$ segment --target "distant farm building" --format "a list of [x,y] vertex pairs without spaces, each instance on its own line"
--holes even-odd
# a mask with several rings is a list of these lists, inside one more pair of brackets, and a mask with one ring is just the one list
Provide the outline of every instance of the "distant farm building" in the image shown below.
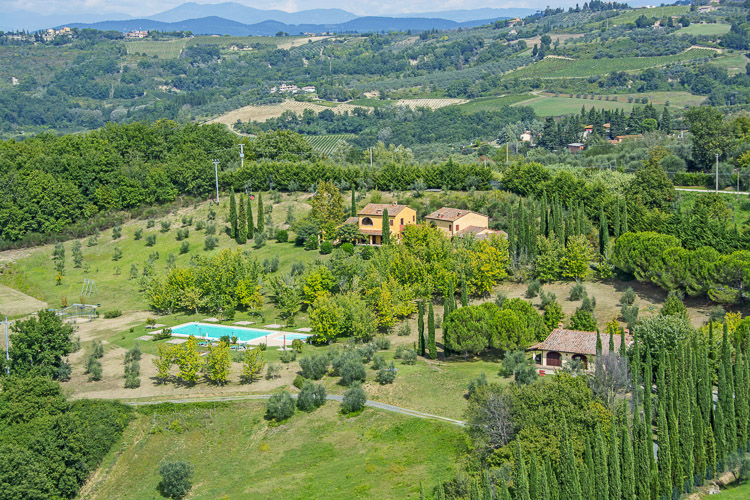
[[[535,358],[537,365],[540,369],[560,369],[564,364],[579,361],[585,370],[593,367],[596,356],[597,335],[601,339],[602,355],[609,354],[609,334],[601,334],[594,332],[571,330],[565,329],[561,323],[549,335],[544,341],[530,347],[526,350],[535,353]],[[615,353],[620,351],[621,335],[613,335]],[[626,332],[626,347],[632,343],[632,339]]]

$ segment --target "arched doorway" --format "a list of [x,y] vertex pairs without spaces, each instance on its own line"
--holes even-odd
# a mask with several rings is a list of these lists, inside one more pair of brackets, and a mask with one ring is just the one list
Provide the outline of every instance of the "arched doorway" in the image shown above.
[[546,364],[549,366],[558,366],[556,367],[562,366],[562,362],[560,352],[551,351],[546,353]]
[[369,217],[364,217],[362,220],[362,225],[365,226],[373,226],[373,222],[371,218]]
[[587,369],[587,357],[584,355],[580,354],[576,354],[572,356],[573,361],[579,361],[581,365],[584,369]]

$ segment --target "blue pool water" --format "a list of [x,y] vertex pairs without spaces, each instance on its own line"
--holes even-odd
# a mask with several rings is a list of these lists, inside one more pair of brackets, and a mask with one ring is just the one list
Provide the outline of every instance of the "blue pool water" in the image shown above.
[[[226,334],[231,337],[236,336],[238,340],[245,342],[267,336],[279,336],[285,334],[282,332],[266,331],[234,326],[228,326],[197,323],[190,323],[177,326],[172,329],[173,334],[183,335],[187,336],[191,335],[202,338],[218,339]],[[293,334],[286,334],[287,339],[306,339],[307,335]]]

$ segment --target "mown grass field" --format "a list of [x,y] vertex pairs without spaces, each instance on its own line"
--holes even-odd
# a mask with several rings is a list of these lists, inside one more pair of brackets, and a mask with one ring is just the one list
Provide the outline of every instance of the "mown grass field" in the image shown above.
[[306,139],[311,145],[314,150],[327,154],[331,154],[339,149],[340,141],[349,141],[356,136],[353,134],[329,134],[327,135],[305,136]]
[[140,499],[162,498],[157,489],[160,479],[158,468],[161,461],[186,460],[195,466],[191,499],[245,498],[252,499],[341,499],[364,498],[395,499],[419,498],[419,481],[430,487],[440,481],[449,479],[456,472],[456,463],[467,446],[461,427],[366,408],[359,416],[349,418],[339,415],[339,403],[330,402],[311,414],[298,413],[280,426],[271,426],[263,419],[264,405],[260,402],[242,402],[202,408],[190,405],[148,409],[147,413],[139,415],[125,432],[120,446],[115,446],[79,496],[84,499]]
[[4,285],[0,285],[0,320],[5,316],[13,317],[32,313],[44,308],[47,304],[35,298],[25,294],[19,291]]
[[747,500],[750,496],[750,483],[746,483],[742,485],[724,490],[718,494],[710,496],[712,499],[719,500]]
[[578,113],[582,107],[611,110],[618,109],[624,109],[627,113],[631,110],[633,105],[626,102],[618,102],[610,101],[563,97],[540,97],[520,103],[519,105],[532,107],[538,116],[558,116],[567,114]]
[[673,33],[675,35],[691,35],[695,36],[706,35],[722,35],[726,33],[730,30],[730,25],[717,23],[712,24],[706,23],[699,24],[691,24],[690,26],[682,28]]
[[610,18],[609,22],[610,26],[620,25],[630,23],[634,23],[636,19],[642,15],[644,15],[648,18],[655,18],[660,19],[666,16],[676,16],[684,14],[688,12],[690,8],[689,6],[663,6],[665,7],[639,8],[628,11],[613,18]]
[[130,41],[126,42],[127,54],[145,54],[149,57],[156,56],[161,59],[171,59],[179,57],[182,51],[187,45],[188,39],[176,39],[178,40],[160,41],[146,40]]
[[461,109],[469,112],[484,111],[494,111],[506,106],[515,105],[513,104],[525,105],[525,101],[529,101],[535,97],[533,94],[522,94],[505,95],[498,97],[486,97],[474,99],[464,104],[460,105]]
[[715,51],[706,49],[692,49],[676,55],[649,57],[639,57],[604,59],[586,59],[570,60],[555,58],[547,58],[509,73],[510,76],[520,78],[542,78],[546,79],[559,78],[582,78],[595,75],[601,75],[616,71],[630,71],[662,66],[673,62],[690,60],[714,55]]

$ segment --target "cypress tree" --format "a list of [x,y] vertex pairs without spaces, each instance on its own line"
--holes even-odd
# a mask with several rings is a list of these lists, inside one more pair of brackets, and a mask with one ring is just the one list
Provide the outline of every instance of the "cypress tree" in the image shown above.
[[448,283],[448,289],[444,297],[444,305],[443,316],[442,329],[444,352],[444,356],[447,358],[450,353],[447,345],[446,338],[448,331],[447,321],[449,314],[453,311],[452,305],[454,297],[454,285],[451,279]]
[[[689,374],[684,372],[679,378],[679,434],[680,454],[683,476],[683,481],[677,486],[684,485],[684,491],[688,492],[692,490],[694,474],[693,426],[692,425],[692,407],[690,394],[687,390]],[[684,364],[684,354],[682,360]]]
[[627,357],[627,343],[626,339],[625,330],[623,327],[620,327],[620,340],[621,340],[619,353],[623,358]]
[[738,449],[743,452],[747,452],[748,436],[748,405],[746,388],[747,381],[745,378],[745,360],[741,349],[737,349],[735,357],[735,363],[734,367],[735,375],[735,383],[736,389],[735,393],[736,401],[736,413],[738,444]]
[[532,499],[539,499],[539,474],[536,456],[536,453],[532,451],[531,456],[528,475],[529,481],[529,494]]
[[672,476],[671,451],[669,429],[667,422],[667,406],[663,400],[659,404],[658,429],[658,462],[657,460],[659,475],[659,495],[670,499],[672,493]]
[[694,464],[695,482],[699,487],[703,484],[706,473],[706,448],[707,448],[704,427],[704,421],[697,404],[693,404],[692,407],[693,445],[694,455]]
[[247,241],[247,233],[246,226],[247,224],[245,207],[244,202],[242,195],[240,195],[237,222],[236,242],[239,244],[245,244]]
[[237,230],[237,211],[235,195],[233,189],[230,193],[230,208],[229,212],[230,226],[230,237],[235,239]]
[[635,486],[634,452],[629,430],[625,422],[620,426],[622,459],[621,468],[622,498],[625,500],[634,500],[636,491]]
[[597,334],[596,339],[596,357],[598,358],[602,355],[603,345],[602,347],[601,335]]
[[609,339],[608,350],[609,354],[613,354],[617,351],[615,351],[614,336],[614,327],[615,326],[611,325],[608,327],[609,333]]
[[265,215],[263,202],[262,193],[259,193],[258,200],[258,210],[256,228],[258,233],[264,233],[265,227],[265,223],[264,219]]
[[681,492],[683,483],[682,479],[683,475],[680,448],[680,443],[678,429],[677,403],[678,383],[676,379],[677,375],[675,367],[675,357],[672,353],[669,357],[667,376],[669,381],[667,386],[669,394],[667,409],[667,420],[669,431],[671,450],[672,482],[673,486],[677,486]]
[[594,431],[594,494],[592,498],[599,500],[608,500],[609,496],[609,475],[608,470],[607,457],[601,432],[600,426],[597,424]]
[[613,235],[616,240],[620,234],[620,205],[619,198],[615,204],[615,210],[613,222]]
[[640,409],[636,406],[634,412],[633,428],[634,432],[635,474],[635,481],[636,497],[640,500],[650,500],[650,486],[649,484],[652,472],[649,457],[649,452],[653,456],[652,449],[652,442],[650,428],[641,420],[640,413]]
[[515,440],[514,455],[514,472],[513,476],[514,484],[514,500],[531,500],[529,488],[529,480],[523,455],[519,440]]
[[548,237],[549,236],[548,229],[548,203],[546,190],[543,194],[541,205],[540,223],[539,230],[540,235]]
[[538,475],[538,479],[537,498],[540,500],[551,500],[551,496],[548,482],[547,477],[547,468],[546,464],[539,464]]
[[609,242],[609,230],[606,215],[602,206],[600,213],[599,236],[599,240],[600,254],[604,256],[606,248]]
[[355,200],[356,192],[354,185],[355,184],[352,184],[351,203],[351,209],[350,216],[352,217],[356,217],[357,215],[356,202]]
[[437,352],[435,334],[435,327],[434,312],[433,308],[432,301],[430,301],[428,311],[428,344],[429,356],[432,360],[437,358]]
[[644,419],[650,429],[652,423],[652,389],[653,385],[652,366],[652,358],[651,358],[650,349],[647,353],[644,371],[644,394],[643,399]]
[[584,460],[582,464],[582,469],[580,474],[581,492],[583,498],[588,499],[593,498],[594,492],[594,464],[592,454],[592,449],[591,436],[585,441],[584,454]]
[[619,447],[619,442],[620,438],[617,431],[617,426],[613,423],[610,430],[609,455],[608,463],[609,473],[609,494],[608,498],[615,499],[621,498],[622,494],[622,478]]
[[391,235],[390,228],[390,220],[388,210],[384,208],[382,216],[382,233],[381,242],[383,246],[390,245],[390,239]]
[[461,299],[462,307],[466,307],[469,305],[468,292],[468,287],[465,277],[462,281],[461,286]]
[[439,484],[436,493],[435,498],[436,496],[436,500],[446,500],[444,488],[442,484]]
[[[725,453],[728,455],[734,453],[737,449],[737,426],[735,406],[734,375],[733,367],[731,361],[731,347],[727,339],[728,326],[725,322],[723,331],[722,350],[722,357],[721,362],[724,368],[725,378],[725,388],[723,413],[725,425]],[[719,400],[722,401],[721,386],[719,389]]]
[[424,302],[419,300],[418,305],[418,348],[420,356],[425,356],[426,349],[426,345],[424,333]]
[[716,469],[717,473],[724,470],[725,459],[727,454],[726,447],[725,426],[723,412],[721,405],[719,404],[715,406],[714,415],[714,437],[716,453]]
[[247,235],[248,239],[254,239],[255,229],[254,219],[251,202],[249,195],[246,202],[247,206]]
[[551,461],[548,453],[545,457],[545,476],[546,476],[550,500],[559,500],[560,496],[560,485],[557,479],[557,477],[551,465]]
[[620,234],[623,234],[629,232],[628,223],[628,214],[627,201],[623,199],[623,208]]
[[512,498],[509,492],[507,485],[503,483],[500,489],[500,491],[499,500],[512,500]]
[[492,500],[492,487],[489,474],[487,470],[482,471],[482,500]]
[[561,437],[561,447],[559,489],[560,495],[558,497],[564,500],[582,500],[581,491],[573,448],[569,438],[568,426],[566,421],[563,416],[562,434]]
[[471,480],[471,485],[470,489],[469,500],[482,500],[481,496],[480,496],[478,480],[475,478]]

